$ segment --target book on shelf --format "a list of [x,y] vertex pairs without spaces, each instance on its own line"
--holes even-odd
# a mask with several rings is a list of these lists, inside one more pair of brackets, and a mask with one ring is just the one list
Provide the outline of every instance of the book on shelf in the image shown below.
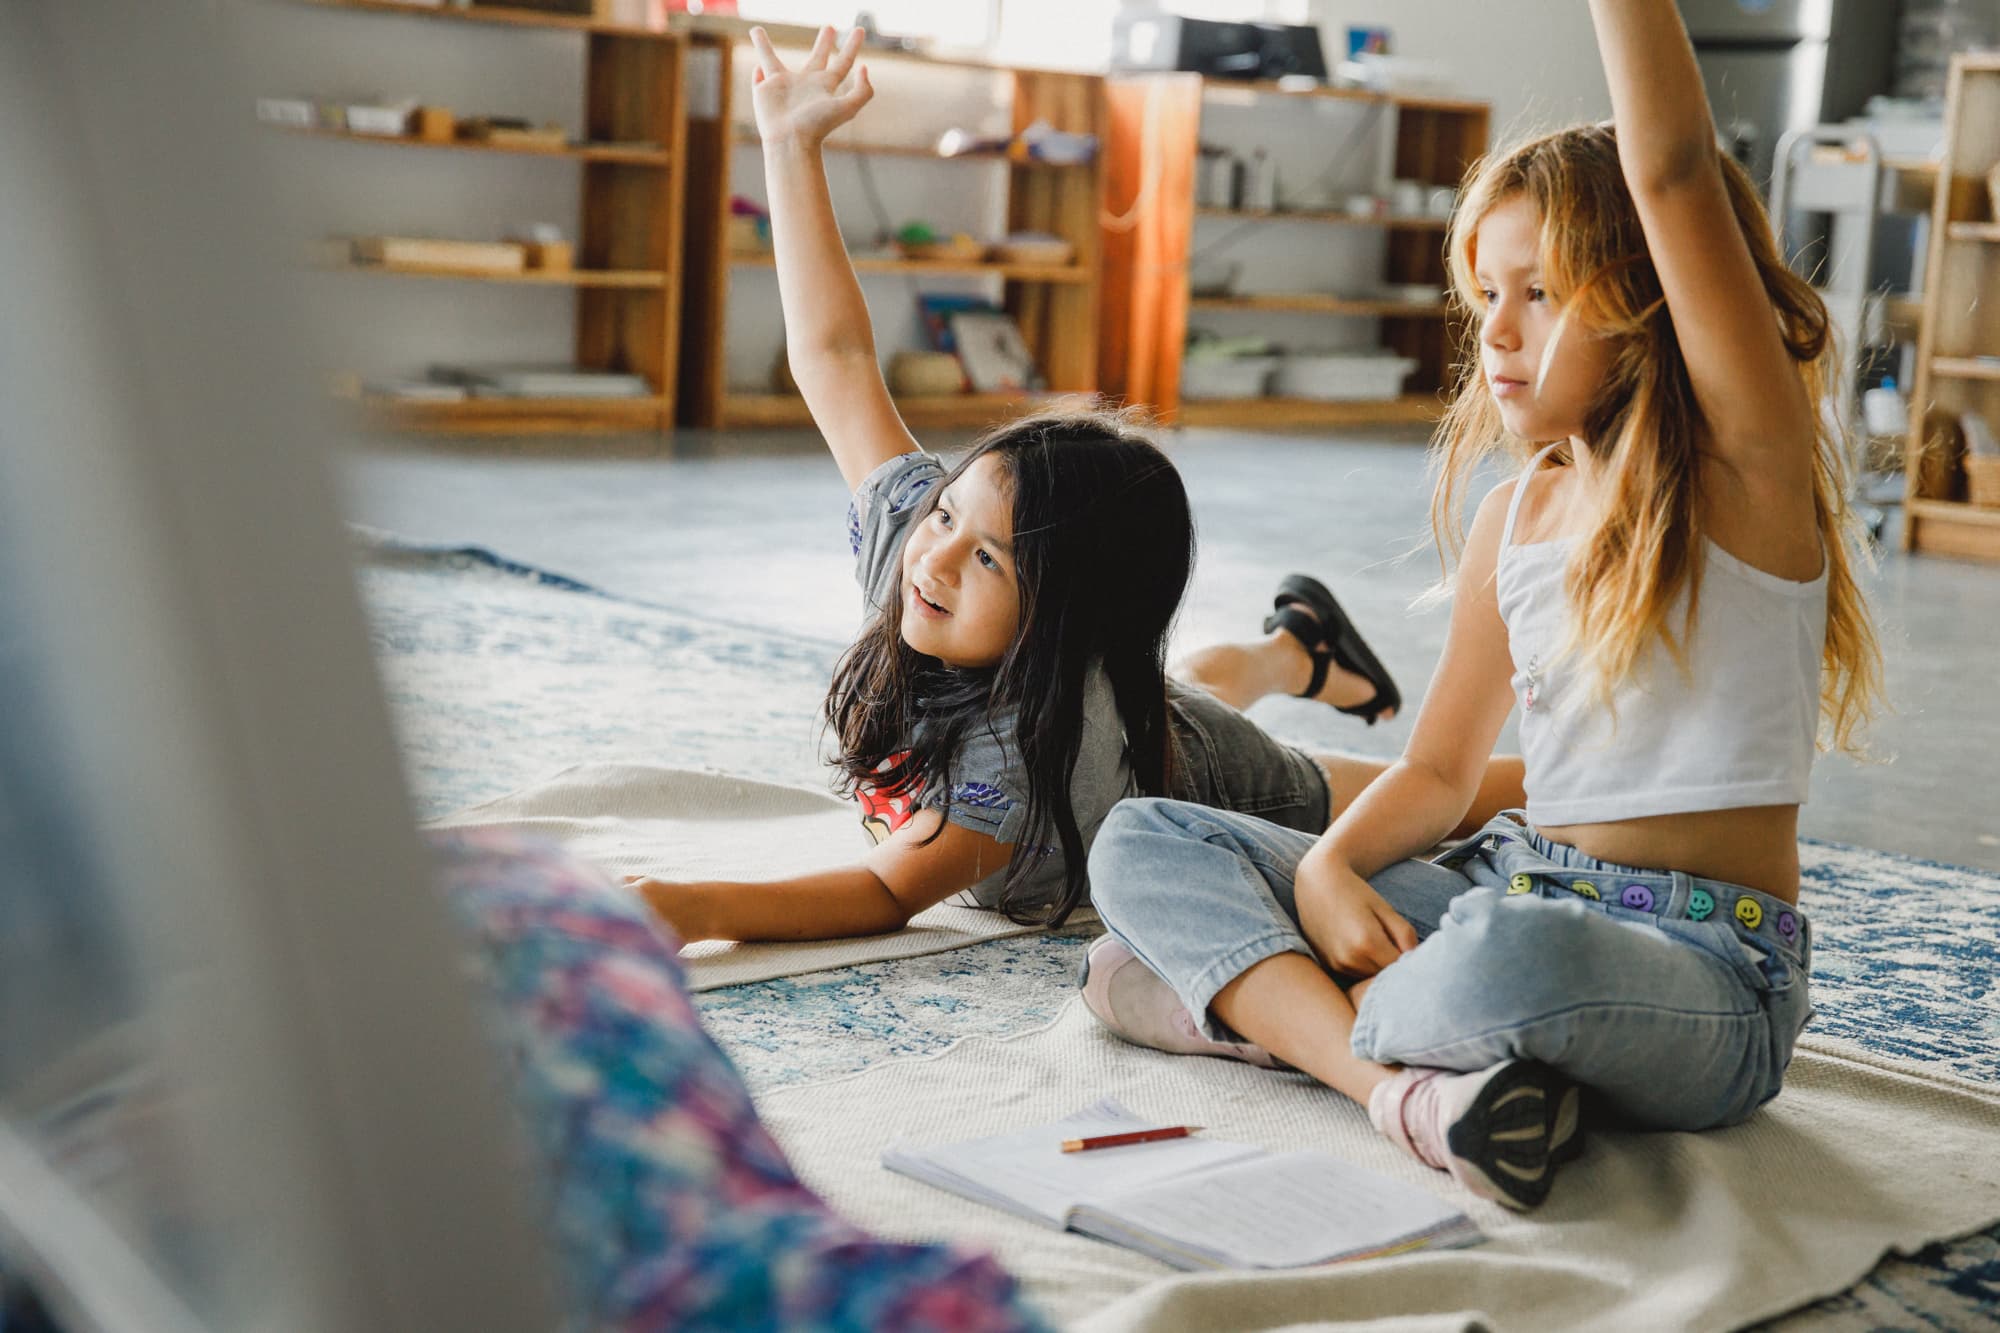
[[429,368],[428,378],[435,383],[460,386],[473,398],[627,398],[651,396],[653,388],[642,375],[624,372],[588,370],[569,366],[501,363],[497,364],[439,364]]
[[1180,1269],[1276,1269],[1322,1265],[1414,1250],[1463,1247],[1486,1239],[1473,1222],[1455,1207],[1428,1192],[1317,1151],[1270,1152],[1255,1146],[1196,1136],[1091,1151],[1064,1152],[1064,1140],[1160,1128],[1110,1098],[1052,1124],[945,1145],[921,1148],[898,1140],[882,1153],[885,1168],[1052,1228],[1074,1231],[1140,1252]]
[[1005,313],[970,309],[949,313],[946,317],[953,345],[973,389],[978,392],[1022,392],[1042,387],[1033,358],[1014,319]]

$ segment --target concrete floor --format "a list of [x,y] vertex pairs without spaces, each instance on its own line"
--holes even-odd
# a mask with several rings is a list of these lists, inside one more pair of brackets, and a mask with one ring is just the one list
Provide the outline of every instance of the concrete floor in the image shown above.
[[[845,542],[845,490],[816,436],[803,433],[683,435],[667,440],[388,445],[357,454],[344,469],[352,518],[415,538],[475,542],[636,598],[839,642],[853,633],[859,612]],[[1201,534],[1198,570],[1178,633],[1181,646],[1254,634],[1278,576],[1299,569],[1326,580],[1404,689],[1405,715],[1372,729],[1297,700],[1266,700],[1255,715],[1286,738],[1388,756],[1402,745],[1443,640],[1446,610],[1411,605],[1438,573],[1426,532],[1428,491],[1421,436],[1392,433],[1314,439],[1189,430],[1164,441],[1187,477]],[[1883,638],[1893,712],[1872,729],[1873,762],[1823,759],[1801,825],[1809,836],[2000,871],[2000,568],[1905,556],[1891,549],[1865,578]]]

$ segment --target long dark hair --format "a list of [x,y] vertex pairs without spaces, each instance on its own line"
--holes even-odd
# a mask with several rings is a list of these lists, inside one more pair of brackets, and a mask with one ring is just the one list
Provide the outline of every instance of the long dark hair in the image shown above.
[[[1018,757],[1028,784],[1026,824],[1013,849],[999,906],[1012,920],[1057,926],[1085,895],[1085,851],[1071,799],[1071,783],[1081,750],[1086,686],[1093,664],[1101,664],[1110,681],[1131,765],[1143,794],[1165,795],[1173,762],[1165,693],[1165,644],[1193,569],[1194,528],[1185,488],[1172,462],[1122,415],[1077,411],[1027,417],[989,432],[931,489],[915,522],[926,522],[942,491],[983,457],[995,457],[1011,487],[1014,565],[1020,600],[1019,629],[1002,660],[990,668],[957,668],[912,650],[901,637],[902,598],[892,596],[839,662],[826,700],[827,720],[837,739],[842,790],[944,790],[948,818],[956,755],[978,727],[992,730]],[[1058,849],[1065,863],[1064,890],[1052,904],[1023,905],[1017,898],[1029,874]]]

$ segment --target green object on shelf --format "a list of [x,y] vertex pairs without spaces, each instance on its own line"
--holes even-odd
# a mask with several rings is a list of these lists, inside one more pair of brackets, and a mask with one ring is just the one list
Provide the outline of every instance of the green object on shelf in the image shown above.
[[940,239],[936,231],[930,224],[920,221],[913,221],[906,224],[895,233],[895,241],[908,245],[924,245],[934,243]]

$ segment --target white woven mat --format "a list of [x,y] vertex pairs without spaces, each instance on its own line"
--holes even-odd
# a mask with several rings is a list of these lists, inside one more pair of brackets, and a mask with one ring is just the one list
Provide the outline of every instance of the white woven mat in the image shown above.
[[[822,792],[694,771],[629,764],[583,764],[567,768],[535,786],[451,814],[426,826],[439,829],[502,826],[553,840],[617,876],[639,872],[670,879],[750,881],[855,863],[871,846],[853,805]],[[699,943],[682,950],[692,989],[699,991],[865,963],[941,952],[1033,931],[996,912],[942,904],[922,912],[901,932],[853,939],[781,944]],[[1071,919],[1092,919],[1086,910]]]
[[[1300,1075],[1273,1074],[1224,1060],[1163,1055],[1109,1038],[1074,1001],[1050,1027],[1008,1040],[971,1038],[932,1058],[895,1061],[855,1075],[778,1091],[762,1098],[761,1111],[804,1178],[848,1218],[894,1239],[951,1239],[991,1249],[1025,1284],[1029,1299],[1060,1324],[1099,1331],[1313,1328],[1556,1330],[1725,1328],[1773,1315],[1851,1286],[1883,1255],[1976,1230],[2000,1217],[2000,1090],[1869,1056],[1850,1046],[1807,1039],[1795,1058],[1784,1093],[1742,1126],[1700,1134],[1594,1133],[1584,1157],[1566,1166],[1548,1202],[1525,1218],[1469,1199],[1444,1176],[1413,1163],[1375,1134],[1361,1109]],[[881,1169],[879,1153],[896,1136],[937,1143],[1054,1119],[1107,1094],[1143,1114],[1272,1148],[1315,1147],[1439,1192],[1466,1207],[1491,1238],[1475,1248],[1291,1272],[1186,1276],[1112,1245],[1041,1228]]]

